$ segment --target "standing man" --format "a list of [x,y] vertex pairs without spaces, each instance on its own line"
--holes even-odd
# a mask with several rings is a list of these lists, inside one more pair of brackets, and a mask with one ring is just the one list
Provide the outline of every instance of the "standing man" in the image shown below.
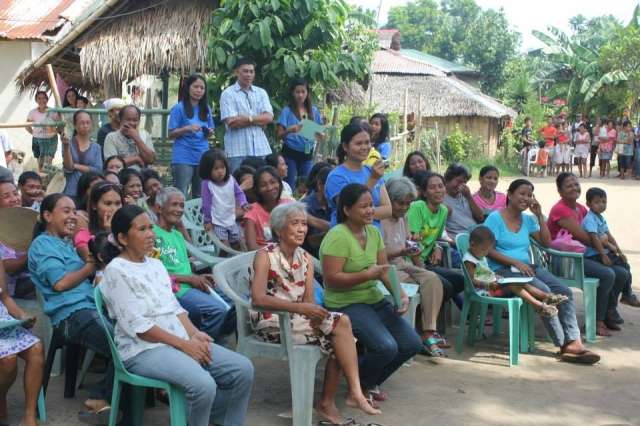
[[255,157],[262,158],[271,153],[270,145],[263,129],[273,121],[273,112],[268,95],[264,89],[252,85],[255,78],[255,64],[251,59],[241,58],[236,62],[234,73],[237,79],[236,83],[223,91],[220,101],[221,118],[225,123],[226,132],[224,138],[224,146],[229,160],[231,171],[235,171],[246,158]]

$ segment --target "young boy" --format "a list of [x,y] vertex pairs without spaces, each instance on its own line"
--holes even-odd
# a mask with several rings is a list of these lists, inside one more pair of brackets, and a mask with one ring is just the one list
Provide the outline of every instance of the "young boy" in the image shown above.
[[555,317],[558,313],[556,305],[568,300],[567,296],[547,293],[527,283],[507,283],[502,285],[498,283],[499,278],[489,267],[486,257],[495,243],[495,237],[488,227],[481,225],[472,230],[469,240],[469,250],[464,254],[463,261],[467,271],[480,295],[494,297],[509,297],[512,293],[534,306],[535,311],[544,317]]
[[[622,252],[617,242],[609,230],[608,225],[603,215],[607,205],[607,196],[605,191],[601,188],[593,187],[588,190],[586,194],[587,204],[590,210],[583,220],[582,227],[590,236],[593,247],[587,246],[584,257],[599,262],[607,266],[625,269],[628,273],[628,278],[622,291],[622,295],[621,302],[635,307],[640,306],[637,297],[633,293],[631,287],[632,282],[630,268],[626,257]],[[618,317],[617,312],[614,307],[608,314]]]

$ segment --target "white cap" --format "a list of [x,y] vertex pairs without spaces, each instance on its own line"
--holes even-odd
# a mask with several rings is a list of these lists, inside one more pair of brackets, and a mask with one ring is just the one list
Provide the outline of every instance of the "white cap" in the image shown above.
[[122,108],[126,105],[125,101],[120,98],[113,98],[109,99],[104,102],[104,106],[107,111],[110,111],[115,108],[121,109]]

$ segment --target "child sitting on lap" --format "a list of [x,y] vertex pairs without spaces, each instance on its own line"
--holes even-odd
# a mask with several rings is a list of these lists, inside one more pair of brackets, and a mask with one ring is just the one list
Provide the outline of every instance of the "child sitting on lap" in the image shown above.
[[495,237],[488,227],[480,225],[472,230],[469,240],[469,250],[464,254],[463,261],[476,289],[477,293],[483,296],[498,297],[509,297],[512,293],[534,306],[536,312],[545,317],[552,317],[558,314],[556,305],[568,300],[567,296],[547,293],[527,283],[506,283],[502,285],[497,282],[500,278],[489,267],[486,257],[495,242]]

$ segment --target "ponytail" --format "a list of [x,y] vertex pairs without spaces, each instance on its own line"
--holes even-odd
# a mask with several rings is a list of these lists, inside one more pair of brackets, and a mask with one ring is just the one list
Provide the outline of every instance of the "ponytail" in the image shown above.
[[45,197],[42,202],[40,208],[40,214],[36,223],[33,230],[33,240],[46,231],[47,223],[44,218],[44,212],[53,212],[58,201],[64,197],[68,197],[61,193],[54,193]]

